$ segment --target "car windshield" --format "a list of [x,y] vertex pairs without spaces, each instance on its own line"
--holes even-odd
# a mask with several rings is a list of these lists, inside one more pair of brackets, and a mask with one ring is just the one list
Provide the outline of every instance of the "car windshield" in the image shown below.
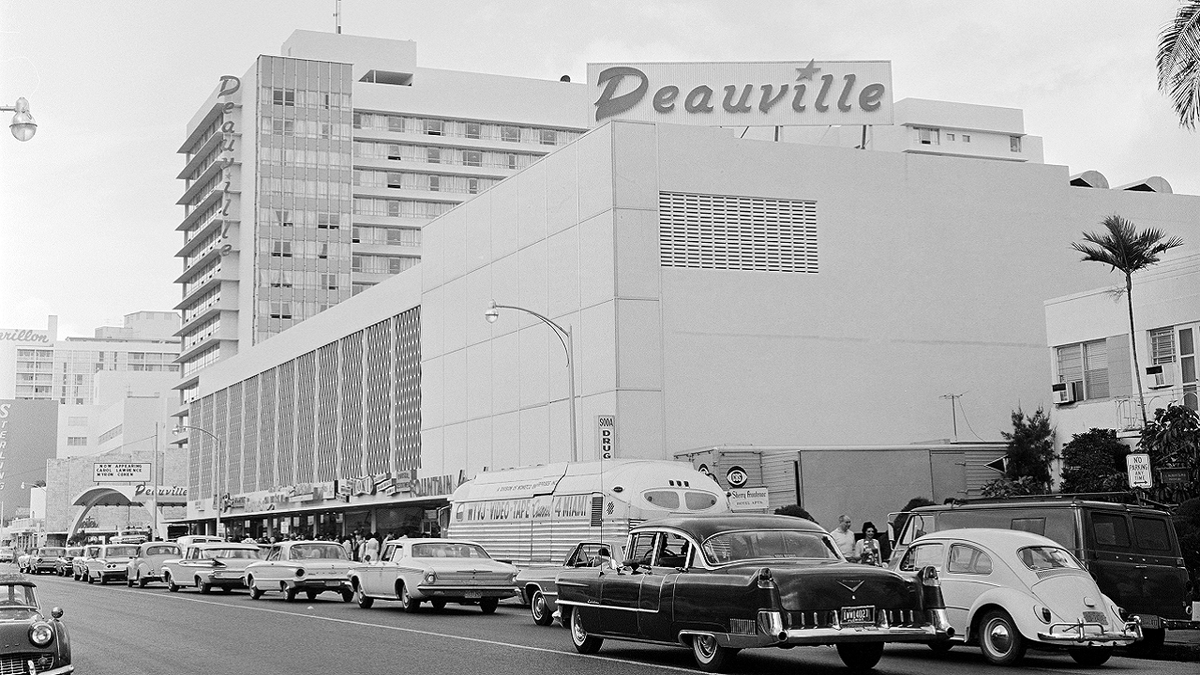
[[348,558],[344,548],[338,544],[304,544],[291,546],[291,559],[339,559],[344,560]]
[[261,552],[257,549],[229,548],[215,548],[200,551],[199,557],[205,559],[257,559],[261,557]]
[[55,557],[64,555],[67,551],[63,548],[44,548],[42,554],[44,556],[51,556]]
[[179,553],[178,547],[171,545],[159,545],[146,547],[144,555],[148,556],[163,555],[178,555]]
[[837,555],[823,533],[788,530],[763,530],[756,531],[725,532],[710,537],[701,547],[708,560],[714,564],[724,564],[746,560],[790,558],[823,559],[838,559]]
[[0,609],[7,607],[36,607],[37,605],[33,587],[31,586],[16,584],[8,584],[0,586]]
[[109,557],[132,557],[136,555],[138,550],[136,546],[111,546],[106,551],[106,555]]
[[1080,565],[1070,553],[1061,548],[1045,546],[1023,548],[1019,550],[1018,555],[1022,562],[1030,569],[1036,571],[1055,569],[1082,569]]
[[467,558],[486,559],[490,558],[480,545],[468,544],[437,543],[430,543],[413,545],[413,557],[426,558]]

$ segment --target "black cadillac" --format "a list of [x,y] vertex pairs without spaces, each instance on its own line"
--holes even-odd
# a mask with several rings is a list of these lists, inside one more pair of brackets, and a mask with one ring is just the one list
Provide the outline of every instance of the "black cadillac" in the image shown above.
[[929,566],[911,574],[846,562],[827,533],[811,521],[786,516],[726,515],[668,517],[631,529],[626,545],[626,560],[602,567],[565,570],[557,575],[558,606],[578,652],[597,652],[605,638],[655,642],[689,647],[700,669],[711,672],[724,671],[741,648],[835,645],[844,663],[852,669],[869,669],[879,662],[886,642],[940,642],[953,634],[946,617],[937,570]]

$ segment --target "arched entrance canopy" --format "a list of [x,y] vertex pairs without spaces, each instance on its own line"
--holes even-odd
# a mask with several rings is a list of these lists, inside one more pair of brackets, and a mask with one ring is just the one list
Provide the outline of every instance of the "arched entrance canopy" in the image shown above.
[[[80,525],[94,506],[143,506],[155,502],[150,489],[143,485],[99,485],[87,488],[76,496],[72,501],[72,505],[85,507],[74,519],[68,529],[68,541],[74,537]],[[186,495],[172,494],[160,494],[157,498],[157,509],[166,506],[177,506],[186,504]]]

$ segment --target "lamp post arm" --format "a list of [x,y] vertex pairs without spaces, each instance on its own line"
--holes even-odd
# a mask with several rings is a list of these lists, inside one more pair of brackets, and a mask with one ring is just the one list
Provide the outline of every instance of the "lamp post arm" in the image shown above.
[[569,331],[557,323],[545,316],[535,311],[516,306],[498,304],[494,304],[494,308],[499,309],[510,309],[527,313],[537,318],[554,330],[567,355],[568,366],[570,367],[572,359],[571,347],[567,341],[570,336]]

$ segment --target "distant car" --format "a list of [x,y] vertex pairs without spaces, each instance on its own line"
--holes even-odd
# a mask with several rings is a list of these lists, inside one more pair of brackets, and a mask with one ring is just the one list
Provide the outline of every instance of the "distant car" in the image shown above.
[[180,547],[176,543],[158,541],[141,543],[137,547],[137,551],[127,564],[126,583],[128,587],[132,587],[136,584],[143,588],[149,583],[155,581],[162,581],[162,564],[168,559],[181,557]]
[[11,547],[0,547],[0,563],[11,563],[15,561],[15,550]]
[[1084,666],[1099,666],[1108,660],[1115,645],[1129,645],[1142,637],[1138,620],[1126,620],[1122,610],[1099,589],[1095,581],[1072,554],[1051,539],[1024,531],[973,528],[948,530],[927,534],[913,543],[903,557],[893,561],[893,569],[903,572],[930,566],[939,569],[947,614],[956,635],[949,641],[933,645],[936,650],[948,650],[954,645],[978,645],[989,663],[1005,666],[1018,664],[1028,649],[1065,649],[1075,661]]
[[71,574],[74,558],[84,550],[82,546],[66,547],[64,554],[59,557],[56,562],[54,571],[57,576],[67,576]]
[[246,584],[252,599],[258,599],[267,591],[278,591],[283,593],[285,600],[291,602],[302,591],[310,601],[327,591],[341,595],[344,602],[353,600],[353,592],[350,582],[350,570],[353,565],[341,543],[325,541],[285,541],[269,547],[263,560],[252,562],[245,569]]
[[845,561],[828,533],[810,521],[786,516],[742,514],[702,516],[674,516],[653,520],[631,529],[625,548],[626,561],[609,567],[567,569],[557,575],[558,605],[569,626],[572,642],[579,653],[595,653],[607,638],[690,647],[697,666],[708,673],[726,670],[740,649],[765,647],[788,648],[804,645],[835,645],[843,662],[854,670],[869,670],[879,662],[886,642],[938,642],[954,634],[947,620],[935,567],[904,573]]
[[235,588],[245,588],[244,572],[247,566],[261,558],[260,548],[253,544],[214,542],[205,542],[185,547],[182,558],[167,558],[162,565],[162,577],[170,592],[177,592],[185,585],[193,585],[203,593],[209,593],[215,586],[227,592]]
[[558,590],[555,581],[557,574],[565,569],[572,569],[580,567],[598,567],[609,566],[614,559],[619,561],[625,559],[620,555],[621,545],[596,542],[580,542],[567,554],[562,565],[550,567],[529,567],[520,570],[515,578],[515,582],[520,589],[522,601],[529,605],[532,618],[537,625],[547,626],[553,623],[557,609]]
[[434,538],[395,539],[384,544],[379,561],[358,564],[352,568],[350,580],[360,608],[370,608],[376,599],[399,601],[407,612],[416,612],[423,601],[428,601],[436,609],[443,609],[448,602],[462,604],[478,604],[484,614],[495,613],[501,599],[518,595],[519,591],[514,582],[516,568],[511,564],[493,560],[479,544],[470,541]]
[[65,624],[60,620],[63,615],[62,609],[55,607],[51,609],[48,616],[42,613],[35,590],[36,584],[29,577],[19,574],[0,574],[0,662],[4,672],[56,675],[74,672],[70,642]]
[[26,568],[29,573],[37,574],[54,572],[59,557],[65,554],[66,549],[63,547],[51,547],[42,547],[33,552],[27,561]]
[[87,577],[87,564],[88,560],[93,559],[100,553],[101,545],[95,544],[83,546],[83,551],[72,560],[72,575],[74,580],[79,581],[84,581]]
[[98,582],[105,585],[111,580],[125,580],[128,561],[137,553],[138,546],[129,544],[107,544],[100,546],[96,556],[85,560],[86,572],[86,579],[89,584]]

